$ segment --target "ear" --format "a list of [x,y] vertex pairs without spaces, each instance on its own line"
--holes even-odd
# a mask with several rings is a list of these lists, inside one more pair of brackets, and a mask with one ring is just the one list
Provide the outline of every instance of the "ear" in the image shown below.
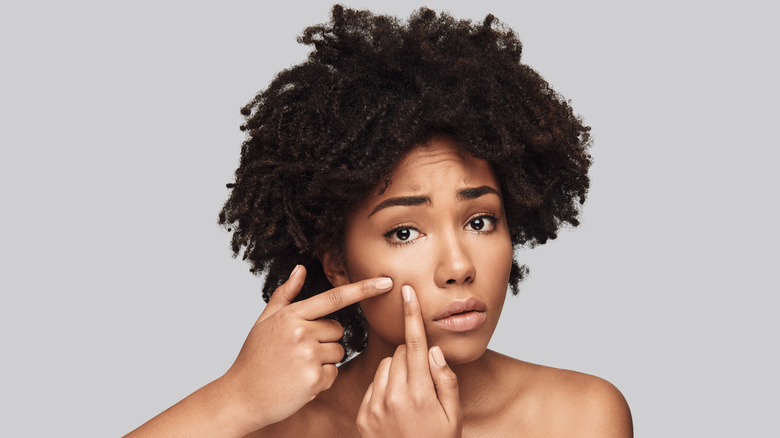
[[323,252],[318,255],[326,277],[333,286],[337,287],[348,284],[350,283],[348,274],[347,273],[343,262],[340,257],[337,256],[331,252]]

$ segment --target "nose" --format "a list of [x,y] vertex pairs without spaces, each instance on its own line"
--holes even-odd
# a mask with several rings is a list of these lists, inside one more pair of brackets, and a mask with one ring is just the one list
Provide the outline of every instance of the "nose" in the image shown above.
[[471,256],[468,246],[457,235],[457,231],[449,235],[443,236],[438,245],[439,249],[438,260],[434,279],[438,287],[444,288],[450,286],[466,284],[473,282],[476,274],[476,269]]

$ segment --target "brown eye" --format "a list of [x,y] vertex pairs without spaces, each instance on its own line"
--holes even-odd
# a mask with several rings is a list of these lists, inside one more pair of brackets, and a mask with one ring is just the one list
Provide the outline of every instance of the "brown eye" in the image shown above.
[[386,233],[385,236],[391,243],[410,243],[419,237],[420,233],[419,231],[411,227],[400,227],[402,228],[397,228]]
[[467,229],[472,231],[487,232],[492,231],[495,227],[497,220],[490,216],[480,216],[470,220],[467,225]]

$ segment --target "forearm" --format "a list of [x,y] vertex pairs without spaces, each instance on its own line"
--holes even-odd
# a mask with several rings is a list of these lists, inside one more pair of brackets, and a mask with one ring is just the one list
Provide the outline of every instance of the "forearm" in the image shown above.
[[242,437],[249,433],[266,425],[263,419],[254,418],[248,419],[248,410],[235,398],[235,393],[224,379],[218,379],[199,389],[171,407],[150,420],[129,434],[124,438],[161,437],[190,437],[194,438],[203,437]]
[[347,306],[392,290],[392,281],[388,278],[374,278],[348,284],[305,300],[292,302],[305,282],[306,269],[299,264],[286,282],[276,290],[251,330],[234,363],[223,376],[203,387],[126,436],[127,438],[160,437],[240,437],[290,417],[324,390],[330,388],[338,375],[337,363],[344,357],[344,349],[337,343],[343,335],[343,328],[338,322],[323,317]]

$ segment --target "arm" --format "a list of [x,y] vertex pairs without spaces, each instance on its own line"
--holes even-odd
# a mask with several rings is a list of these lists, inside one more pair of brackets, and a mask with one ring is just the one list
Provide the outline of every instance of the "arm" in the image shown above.
[[303,285],[306,274],[304,266],[297,266],[287,281],[274,291],[270,300],[250,332],[235,362],[223,376],[203,387],[126,436],[127,438],[156,437],[242,437],[251,432],[288,418],[333,384],[338,374],[336,365],[343,357],[344,351],[339,342],[344,330],[338,322],[323,317],[339,309],[364,299],[389,291],[393,287],[390,278],[366,280],[342,286],[296,303],[292,302]]
[[128,438],[149,437],[241,437],[248,433],[242,417],[242,409],[230,395],[235,393],[227,387],[226,383],[220,378],[202,387],[179,402],[158,415],[124,437]]

